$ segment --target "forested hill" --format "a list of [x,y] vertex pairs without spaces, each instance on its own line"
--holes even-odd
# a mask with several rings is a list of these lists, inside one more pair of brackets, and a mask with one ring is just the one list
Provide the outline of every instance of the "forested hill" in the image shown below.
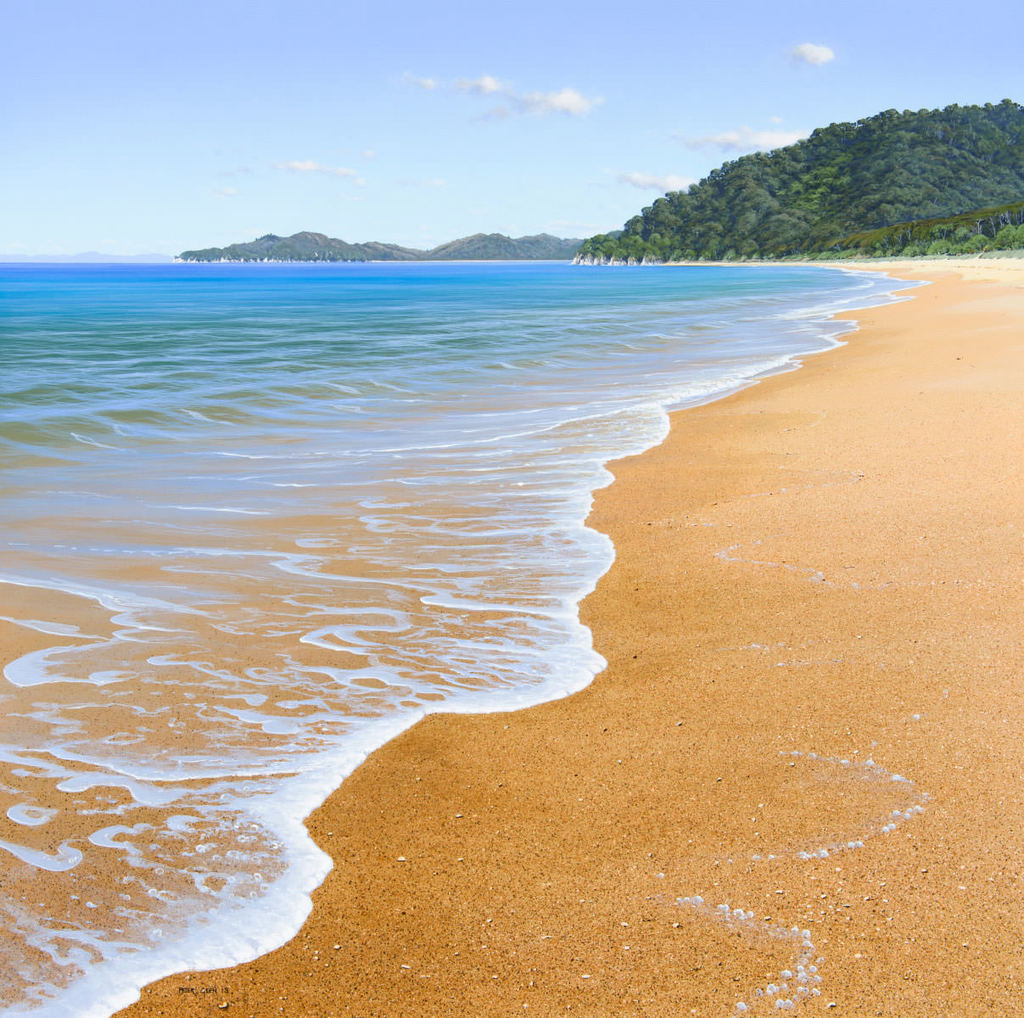
[[223,248],[210,248],[185,251],[178,256],[179,261],[337,261],[398,260],[413,260],[420,252],[398,246],[373,242],[362,244],[353,244],[315,232],[303,231],[288,237],[267,234],[249,242],[233,244]]
[[578,252],[581,243],[580,239],[561,239],[548,234],[543,234],[513,238],[499,234],[476,234],[444,244],[424,253],[422,257],[428,260],[569,260]]
[[584,242],[579,256],[600,259],[708,259],[773,258],[844,250],[846,237],[913,220],[957,215],[970,210],[1024,200],[1024,107],[1006,99],[997,105],[957,106],[915,112],[890,110],[857,122],[834,124],[817,130],[806,140],[771,152],[751,154],[724,164],[686,192],[671,192],[625,224],[621,235],[599,235]]
[[251,242],[223,247],[184,251],[178,256],[178,260],[196,262],[225,261],[392,261],[437,260],[570,260],[576,254],[581,243],[579,239],[562,239],[546,234],[514,238],[499,234],[478,234],[452,241],[429,250],[414,249],[380,242],[351,243],[319,233],[304,231],[285,238],[270,233]]

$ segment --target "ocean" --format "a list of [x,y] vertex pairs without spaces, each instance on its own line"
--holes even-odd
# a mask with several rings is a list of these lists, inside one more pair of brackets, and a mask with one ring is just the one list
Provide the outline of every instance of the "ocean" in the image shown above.
[[830,319],[835,311],[886,303],[906,283],[814,266],[585,268],[561,263],[0,266],[0,664],[0,923],[2,1014],[104,1016],[134,1000],[140,985],[177,970],[218,967],[257,956],[294,936],[329,865],[301,822],[372,750],[432,711],[505,711],[566,695],[587,685],[603,666],[577,609],[615,557],[608,539],[584,526],[594,491],[611,482],[608,462],[656,446],[668,431],[668,411],[712,400],[836,344],[852,325]]

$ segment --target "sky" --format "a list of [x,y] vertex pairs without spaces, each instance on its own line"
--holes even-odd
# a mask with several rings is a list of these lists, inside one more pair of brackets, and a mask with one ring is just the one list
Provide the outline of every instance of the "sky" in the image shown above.
[[881,112],[1024,99],[1024,64],[998,41],[1017,39],[1024,24],[1020,0],[977,0],[968,7],[934,0],[672,0],[432,0],[0,0],[0,254],[165,253],[312,230],[353,242],[376,240],[424,248],[476,232],[581,237],[616,228],[667,189],[679,189],[745,152],[788,144],[817,127]]

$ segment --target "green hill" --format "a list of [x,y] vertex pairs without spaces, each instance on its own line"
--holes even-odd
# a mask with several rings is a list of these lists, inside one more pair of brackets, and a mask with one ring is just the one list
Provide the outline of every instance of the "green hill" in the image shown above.
[[235,244],[227,247],[185,251],[177,257],[182,261],[357,261],[380,260],[413,260],[419,257],[420,252],[398,246],[377,243],[353,244],[318,233],[303,231],[288,237],[267,234],[252,242]]
[[548,234],[529,236],[513,239],[500,234],[477,234],[435,247],[423,256],[429,260],[568,260],[573,258],[581,244],[580,240],[558,238]]
[[686,192],[671,192],[627,222],[620,236],[600,235],[585,240],[579,256],[596,259],[714,259],[775,258],[849,251],[853,237],[860,238],[853,248],[864,254],[863,234],[919,220],[958,216],[968,210],[1001,207],[1024,199],[1024,108],[1008,99],[1000,103],[900,113],[893,109],[854,123],[831,124],[792,146],[745,156],[722,165]]
[[319,233],[301,232],[287,238],[269,234],[250,242],[231,245],[226,247],[184,251],[178,257],[179,261],[200,262],[223,261],[241,262],[262,261],[388,261],[481,260],[570,260],[578,251],[581,241],[560,239],[547,234],[515,238],[499,234],[478,234],[447,243],[430,250],[421,250],[375,242],[353,244]]

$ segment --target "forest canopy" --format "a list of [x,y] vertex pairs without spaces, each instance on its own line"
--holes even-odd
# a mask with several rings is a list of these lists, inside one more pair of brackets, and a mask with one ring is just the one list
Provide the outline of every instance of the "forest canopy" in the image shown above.
[[[866,119],[819,128],[803,141],[774,151],[753,153],[724,164],[686,191],[670,192],[627,222],[621,232],[593,236],[583,243],[579,257],[597,260],[726,260],[903,253],[912,243],[924,248],[942,239],[943,253],[982,248],[990,234],[983,220],[976,226],[968,219],[972,209],[996,213],[1024,200],[1024,107],[1009,99],[997,104],[902,112],[889,110]],[[917,238],[908,230],[888,229],[930,219],[940,232]],[[969,215],[944,235],[940,220]],[[999,225],[1019,228],[1019,214]]]

